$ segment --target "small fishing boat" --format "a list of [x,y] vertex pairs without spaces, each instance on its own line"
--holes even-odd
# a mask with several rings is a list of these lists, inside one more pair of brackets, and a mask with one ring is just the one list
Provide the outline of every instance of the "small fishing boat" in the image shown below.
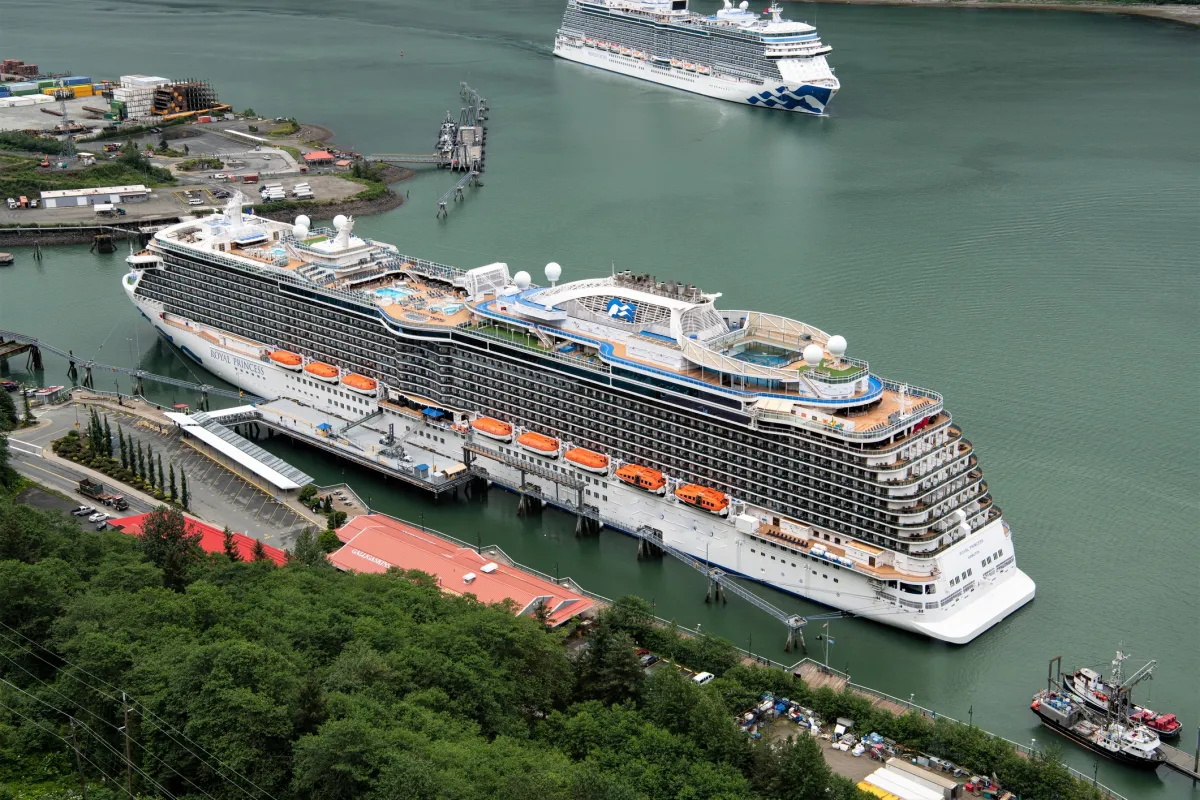
[[1153,731],[1161,738],[1175,738],[1179,736],[1183,725],[1177,718],[1175,714],[1160,714],[1146,708],[1138,707],[1136,711],[1130,715],[1130,721],[1137,724],[1141,724]]
[[1030,708],[1045,726],[1097,754],[1127,766],[1153,771],[1166,760],[1157,734],[1142,725],[1128,725],[1113,721],[1094,719],[1088,716],[1087,706],[1068,693],[1043,690],[1033,697]]
[[375,379],[355,373],[349,373],[342,378],[342,383],[351,390],[364,395],[373,397],[377,395],[378,391],[378,385]]
[[714,489],[695,484],[685,484],[676,489],[674,494],[679,500],[717,515],[724,516],[728,514],[729,499],[727,495]]
[[662,472],[645,466],[629,463],[618,468],[615,474],[617,478],[625,483],[648,492],[659,495],[665,495],[666,479]]
[[513,428],[510,424],[497,419],[481,416],[471,421],[471,427],[482,435],[499,441],[508,442],[512,441]]
[[535,432],[529,431],[518,436],[517,443],[523,448],[538,455],[553,458],[558,458],[560,444],[558,439]]
[[285,350],[274,350],[269,353],[269,360],[278,366],[294,371],[299,371],[302,367],[303,360],[299,354]]
[[586,449],[575,447],[567,450],[564,454],[565,459],[585,470],[601,474],[607,474],[610,459],[604,454]]
[[1112,664],[1112,673],[1108,679],[1092,668],[1084,667],[1075,670],[1067,679],[1064,687],[1094,711],[1106,715],[1115,710],[1119,713],[1130,712],[1130,719],[1146,726],[1162,737],[1169,738],[1179,736],[1182,726],[1174,714],[1160,714],[1140,706],[1126,702],[1125,709],[1114,709],[1113,705],[1119,693],[1118,688],[1124,678],[1122,664],[1130,656],[1118,650]]
[[339,378],[339,372],[338,368],[323,362],[313,361],[303,367],[305,372],[320,380],[330,383],[337,383]]
[[15,259],[13,254],[5,252],[0,252],[0,266],[8,266],[13,264]]

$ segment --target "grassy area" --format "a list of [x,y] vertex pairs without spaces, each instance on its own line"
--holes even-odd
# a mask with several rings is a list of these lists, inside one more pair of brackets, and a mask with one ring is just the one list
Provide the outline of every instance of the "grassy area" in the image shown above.
[[266,137],[277,138],[289,138],[294,136],[300,131],[300,124],[294,119],[290,119],[278,127],[266,133]]
[[215,157],[199,158],[191,159],[181,162],[178,166],[178,170],[183,171],[219,170],[224,168],[224,162]]
[[19,131],[0,131],[0,148],[24,152],[33,152],[51,155],[56,155],[61,153],[63,149],[63,143],[57,139],[49,137],[36,136]]
[[299,163],[301,163],[302,156],[300,150],[296,147],[285,145],[275,145],[276,148],[287,152]]
[[164,129],[175,126],[185,124],[188,120],[181,119],[163,122],[153,122],[143,125],[135,125],[122,127],[116,130],[102,131],[94,135],[77,139],[81,142],[113,140],[139,136],[151,132],[152,128]]
[[36,159],[13,156],[0,156],[0,197],[38,196],[42,191],[142,184],[152,187],[174,184],[174,177],[166,170],[155,167],[140,168],[132,166],[124,160],[115,160],[97,164],[83,169],[66,171],[53,168],[40,168]]
[[548,348],[544,347],[534,336],[526,333],[492,325],[482,325],[474,330],[528,347],[549,352]]

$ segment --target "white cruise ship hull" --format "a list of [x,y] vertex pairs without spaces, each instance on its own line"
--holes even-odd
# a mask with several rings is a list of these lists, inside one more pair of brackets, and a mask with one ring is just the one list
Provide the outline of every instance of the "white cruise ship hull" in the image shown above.
[[[917,595],[919,602],[886,588],[866,572],[771,547],[763,538],[738,531],[732,522],[679,502],[670,494],[663,498],[626,485],[611,475],[605,479],[580,469],[577,478],[588,483],[584,501],[622,530],[633,531],[647,525],[662,532],[663,543],[713,565],[799,597],[941,641],[965,645],[1034,597],[1034,582],[1017,568],[1007,527],[1001,519],[991,522],[937,556],[937,591],[931,595]],[[135,284],[125,280],[124,287],[131,300],[161,335],[210,372],[250,393],[269,398],[287,398],[331,414],[331,422],[358,419],[379,408],[378,401],[340,387],[332,392],[306,385],[303,375],[255,358],[242,349],[214,344],[212,338],[222,339],[222,333],[175,317],[173,326],[163,321],[158,303],[135,295]],[[438,444],[428,437],[411,439],[405,446],[416,455],[423,452],[460,462],[467,436],[449,427],[438,429]],[[569,510],[574,492],[525,472],[523,481],[537,485],[549,503]],[[522,474],[515,468],[483,458],[492,481],[511,489],[521,484]],[[397,437],[420,422],[385,409],[385,423],[394,423]],[[985,555],[1003,551],[1004,555],[989,572],[981,564]],[[528,454],[526,458],[545,465],[551,460]],[[951,579],[972,572],[972,576],[953,585]],[[499,443],[485,440],[489,448]]]
[[554,54],[564,59],[706,96],[757,107],[817,115],[822,115],[837,89],[803,82],[771,84],[763,84],[733,77],[689,71],[668,65],[659,67],[653,60],[644,60],[603,49],[575,44],[560,39],[555,45]]

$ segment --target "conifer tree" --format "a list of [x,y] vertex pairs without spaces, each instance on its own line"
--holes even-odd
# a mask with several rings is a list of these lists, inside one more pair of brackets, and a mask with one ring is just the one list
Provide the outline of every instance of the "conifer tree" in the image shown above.
[[28,394],[26,392],[24,386],[22,386],[21,391],[23,399],[23,425],[27,427],[35,424],[36,420],[33,415]]
[[175,502],[177,498],[177,487],[175,470],[172,463],[169,467],[169,474],[168,497],[171,502]]
[[189,494],[187,485],[186,477],[181,468],[180,473],[180,503],[185,510],[189,508]]
[[234,538],[234,534],[226,525],[223,531],[223,547],[224,553],[229,560],[233,562],[238,562],[242,560]]
[[152,445],[147,444],[146,453],[146,471],[145,478],[152,488],[156,488],[156,479],[154,457]]
[[157,457],[157,488],[161,491],[165,490],[166,486],[164,475],[163,466],[160,453]]
[[104,455],[111,459],[113,455],[114,447],[107,415],[104,417],[103,430],[103,435]]
[[125,469],[129,469],[129,462],[128,443],[123,433],[122,427],[118,424],[118,432],[120,459],[122,467]]
[[268,557],[265,551],[265,548],[261,540],[255,539],[253,547],[253,561],[258,562],[269,561]]
[[138,478],[144,479],[146,470],[145,467],[145,459],[141,441],[138,439],[137,446],[137,452],[135,473]]

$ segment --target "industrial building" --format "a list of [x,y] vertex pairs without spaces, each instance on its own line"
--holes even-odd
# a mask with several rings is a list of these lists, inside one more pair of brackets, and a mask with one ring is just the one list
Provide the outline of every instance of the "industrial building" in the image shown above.
[[46,191],[40,192],[43,208],[56,208],[85,206],[97,203],[123,203],[143,201],[149,199],[149,189],[143,185],[130,185],[126,186],[88,188]]
[[544,604],[548,624],[555,628],[593,607],[594,601],[555,583],[514,567],[500,564],[475,550],[384,515],[370,514],[355,517],[338,530],[338,536],[346,544],[330,556],[331,562],[341,570],[381,574],[392,568],[420,571],[432,575],[443,592],[459,595],[472,595],[487,604],[510,601],[518,616],[532,616]]

